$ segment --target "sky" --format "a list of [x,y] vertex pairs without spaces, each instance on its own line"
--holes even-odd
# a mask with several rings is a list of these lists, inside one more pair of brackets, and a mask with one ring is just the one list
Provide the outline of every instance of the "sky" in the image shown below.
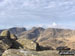
[[64,28],[75,29],[75,0],[0,0],[0,29],[4,29],[12,27],[25,27],[29,28],[35,26],[40,27],[44,27],[46,28],[51,27]]

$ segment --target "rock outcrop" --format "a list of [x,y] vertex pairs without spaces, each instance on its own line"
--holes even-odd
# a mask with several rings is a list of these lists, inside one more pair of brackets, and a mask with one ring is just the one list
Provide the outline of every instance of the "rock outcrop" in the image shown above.
[[5,37],[9,39],[10,39],[10,32],[7,30],[5,30],[1,32],[0,36]]
[[5,30],[1,32],[0,36],[5,37],[8,39],[17,40],[17,36],[15,34],[11,34],[9,30]]
[[12,43],[10,39],[11,39],[10,36],[10,32],[8,30],[4,30],[4,32],[3,30],[0,36],[0,49],[6,50],[12,46]]
[[56,50],[69,50],[71,49],[66,46],[59,46],[61,47],[57,47]]
[[3,54],[2,56],[43,56],[38,53],[34,51],[27,51],[14,49],[8,49],[10,50],[6,50]]
[[10,36],[10,32],[8,30],[4,30],[4,32],[3,30],[0,36],[0,55],[6,50],[10,48],[11,48],[12,44],[11,40],[9,39],[11,39]]
[[17,36],[14,34],[10,34],[10,38],[13,40],[17,40]]
[[[3,30],[5,31],[2,31],[0,39],[1,39],[1,43],[3,43],[2,45],[5,44],[3,47],[3,50],[6,44],[9,46],[6,46],[7,50],[9,48],[20,49],[21,48],[25,50],[37,50],[39,45],[39,44],[36,43],[31,40],[29,40],[25,38],[23,38],[17,39],[17,36],[13,34],[12,34],[7,30]],[[4,41],[5,42],[3,42],[3,41]],[[10,46],[10,44],[11,44],[11,45]]]
[[31,40],[25,39],[27,38],[20,38],[22,39],[18,39],[17,42],[18,43],[21,45],[19,47],[24,49],[27,50],[37,50],[38,47],[36,46],[39,45]]
[[5,50],[9,49],[12,45],[12,43],[9,39],[5,38],[4,38],[0,40],[0,49]]

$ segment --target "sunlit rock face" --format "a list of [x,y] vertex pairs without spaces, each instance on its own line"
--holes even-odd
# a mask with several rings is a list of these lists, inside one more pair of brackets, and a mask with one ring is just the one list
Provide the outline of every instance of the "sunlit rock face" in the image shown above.
[[3,56],[43,56],[38,53],[34,51],[27,51],[14,49],[8,49],[10,50],[6,50],[2,55]]

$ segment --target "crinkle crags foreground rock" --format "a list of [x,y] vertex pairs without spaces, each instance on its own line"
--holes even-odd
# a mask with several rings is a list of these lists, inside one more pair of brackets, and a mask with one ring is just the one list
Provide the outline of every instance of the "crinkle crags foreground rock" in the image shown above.
[[10,48],[12,45],[12,43],[10,39],[10,32],[6,30],[2,32],[0,36],[0,55],[6,50]]
[[[36,51],[37,50],[39,49],[39,44],[35,42],[34,42],[31,40],[25,38],[21,38],[17,39],[17,35],[16,37],[15,35],[10,33],[8,30],[4,30],[4,32],[3,30],[0,36],[0,49],[1,53],[0,51],[1,54],[0,55],[5,56],[39,56],[38,52],[37,54]],[[27,51],[22,51],[25,50]],[[24,49],[22,50],[20,49]],[[18,49],[19,49],[19,50],[18,51]],[[33,53],[33,51],[34,51],[34,52]],[[4,53],[3,54],[3,52],[4,52]],[[26,54],[25,55],[25,53],[26,53]]]
[[[8,42],[4,44],[6,44],[10,45],[8,43],[11,43],[13,45],[11,47],[16,49],[17,47],[17,49],[22,48],[25,50],[37,50],[37,46],[39,45],[31,40],[29,40],[25,38],[21,38],[17,40],[17,37],[13,34],[11,34],[8,30],[4,30],[3,32],[2,30],[1,37],[5,37],[2,39],[1,38],[1,42],[4,38],[5,42],[7,39]],[[9,42],[9,41],[10,41],[11,42]],[[8,48],[7,47],[7,49],[8,49]]]
[[0,36],[4,37],[5,39],[5,37],[9,39],[10,39],[10,32],[7,30],[5,30],[1,32]]
[[0,49],[5,50],[10,49],[8,48],[12,48],[10,47],[12,46],[14,41],[18,39],[17,38],[14,34],[12,34],[7,30],[5,30],[1,32],[0,37]]
[[1,32],[0,36],[8,38],[8,39],[17,40],[17,36],[13,34],[12,34],[7,30],[5,30]]
[[2,56],[43,56],[41,55],[35,51],[27,51],[14,49],[8,49],[10,50],[6,50],[3,54]]
[[15,41],[17,42],[16,46],[18,46],[18,43],[19,45],[20,43],[19,48],[23,48],[25,50],[35,50],[35,51],[39,48],[38,44],[34,42],[31,40],[24,38],[22,38]]

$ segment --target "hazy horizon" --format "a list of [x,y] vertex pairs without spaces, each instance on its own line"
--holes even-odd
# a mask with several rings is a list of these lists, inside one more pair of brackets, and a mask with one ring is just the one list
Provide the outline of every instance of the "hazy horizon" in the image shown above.
[[58,28],[64,28],[71,29],[75,29],[75,24],[74,26],[75,22],[75,18],[74,20],[75,16],[75,0],[19,0],[21,1],[15,0],[0,0],[0,20],[1,18],[0,23],[0,29],[4,29],[14,27],[25,27],[30,28],[35,26],[47,28],[49,27]]

